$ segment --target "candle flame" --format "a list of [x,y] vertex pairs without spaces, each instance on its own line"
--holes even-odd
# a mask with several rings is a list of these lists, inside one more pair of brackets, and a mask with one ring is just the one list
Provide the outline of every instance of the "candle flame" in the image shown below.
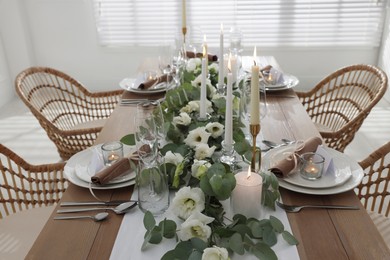
[[220,26],[221,30],[220,28],[222,34],[223,32],[223,23],[221,23],[221,28]]
[[257,51],[256,47],[255,45],[254,50],[253,57],[254,65],[256,66]]
[[248,167],[248,171],[247,178],[248,180],[251,176],[251,169],[252,168]]
[[203,46],[203,58],[206,58],[207,56],[207,50],[206,39],[206,35],[204,35]]

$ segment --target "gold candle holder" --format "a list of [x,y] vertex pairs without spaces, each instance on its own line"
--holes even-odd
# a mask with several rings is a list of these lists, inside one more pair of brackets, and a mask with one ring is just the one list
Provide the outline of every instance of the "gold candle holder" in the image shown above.
[[[252,154],[251,167],[251,171],[254,172],[256,171],[256,152],[257,154],[256,141],[257,135],[259,134],[260,130],[260,124],[255,124],[257,125],[250,124],[250,132],[252,136]],[[260,153],[259,158],[259,168],[261,165],[261,152],[258,153]]]
[[185,38],[187,31],[187,27],[182,27],[183,40],[184,44],[186,40],[185,41],[186,36]]

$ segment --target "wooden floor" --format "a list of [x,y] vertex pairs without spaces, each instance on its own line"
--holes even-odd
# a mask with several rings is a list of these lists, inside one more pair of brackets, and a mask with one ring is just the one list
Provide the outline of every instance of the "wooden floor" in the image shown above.
[[[40,126],[38,122],[33,115],[29,112],[27,108],[19,99],[15,98],[13,101],[0,109],[0,143],[6,145],[23,158],[33,164],[56,162],[61,160],[53,143],[48,138],[45,132]],[[364,158],[371,152],[386,142],[390,140],[390,101],[382,100],[372,111],[357,134],[353,142],[347,148],[345,153],[358,161]]]

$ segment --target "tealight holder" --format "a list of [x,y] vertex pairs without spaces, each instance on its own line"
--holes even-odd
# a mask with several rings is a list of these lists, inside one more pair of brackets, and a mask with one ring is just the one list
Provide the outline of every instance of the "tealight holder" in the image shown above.
[[103,144],[101,147],[103,159],[106,166],[110,166],[117,161],[122,158],[123,158],[123,145],[121,142],[117,141],[112,141],[114,142],[108,142]]
[[310,152],[309,153],[305,153],[300,156],[301,162],[300,172],[301,176],[305,179],[311,180],[315,180],[321,177],[323,171],[325,159],[322,155],[316,153]]
[[235,142],[233,140],[231,145],[227,145],[225,141],[222,141],[222,155],[220,158],[220,162],[224,163],[228,165],[232,168],[233,168],[236,161],[235,157],[235,153],[234,146]]

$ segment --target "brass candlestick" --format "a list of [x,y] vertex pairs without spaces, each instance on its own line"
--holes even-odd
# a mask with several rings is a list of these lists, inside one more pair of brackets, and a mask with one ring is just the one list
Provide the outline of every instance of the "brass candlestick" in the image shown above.
[[183,41],[184,44],[186,40],[185,41],[187,31],[187,27],[182,27]]
[[[260,124],[258,124],[254,125],[250,124],[250,132],[252,136],[252,154],[251,167],[251,171],[254,172],[256,171],[256,149],[256,138],[260,131]],[[259,162],[259,167],[261,164],[261,153],[260,151]]]

